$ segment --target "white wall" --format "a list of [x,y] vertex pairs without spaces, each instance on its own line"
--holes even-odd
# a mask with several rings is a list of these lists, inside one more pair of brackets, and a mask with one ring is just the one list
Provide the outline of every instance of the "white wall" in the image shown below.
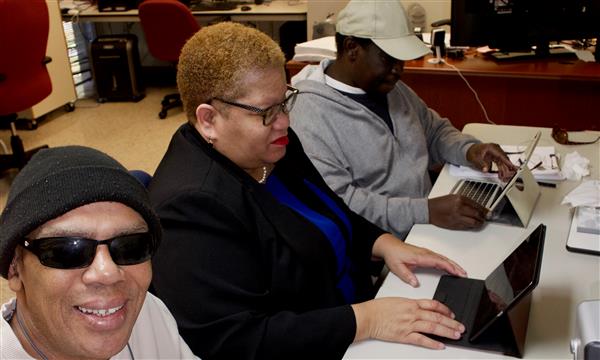
[[307,13],[307,39],[312,39],[313,25],[317,22],[324,21],[329,13],[334,13],[336,14],[347,4],[348,0],[308,0]]
[[[326,18],[327,14],[332,12],[337,13],[347,4],[348,0],[308,0],[307,27],[307,38],[312,40],[312,28],[315,22],[322,21]],[[450,10],[451,0],[401,0],[401,1],[406,9],[413,3],[418,3],[422,5],[426,12],[426,23],[429,24],[435,21],[450,17]],[[430,30],[429,28],[424,30]]]
[[429,31],[430,30],[429,24],[438,20],[450,18],[451,0],[417,0],[419,1],[411,0],[400,0],[406,9],[413,3],[419,3],[425,9],[426,15],[426,20],[427,28],[423,30]]

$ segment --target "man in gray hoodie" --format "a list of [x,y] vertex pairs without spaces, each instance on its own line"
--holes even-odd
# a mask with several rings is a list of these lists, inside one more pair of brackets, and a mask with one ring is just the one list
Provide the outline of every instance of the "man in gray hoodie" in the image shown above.
[[415,223],[428,223],[451,229],[471,229],[481,227],[485,220],[486,209],[466,197],[454,194],[431,199],[427,198],[432,186],[428,171],[431,165],[447,162],[459,165],[467,165],[488,172],[493,161],[497,164],[501,178],[509,177],[516,168],[497,144],[483,144],[473,137],[460,133],[450,122],[431,109],[410,89],[400,79],[405,61],[425,56],[430,50],[410,30],[405,12],[399,0],[352,0],[338,15],[336,30],[337,60],[324,60],[318,65],[307,66],[292,79],[292,85],[301,90],[291,116],[291,125],[298,134],[305,150],[330,187],[356,212],[403,239]]

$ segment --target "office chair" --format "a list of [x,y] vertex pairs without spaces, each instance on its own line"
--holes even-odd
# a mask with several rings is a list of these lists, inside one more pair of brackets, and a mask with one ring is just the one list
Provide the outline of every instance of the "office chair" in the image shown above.
[[[200,28],[198,23],[187,6],[177,0],[145,0],[138,6],[139,16],[149,50],[152,55],[157,59],[177,64],[181,50],[186,41],[196,33]],[[162,119],[166,118],[168,110],[182,105],[179,93],[166,95],[161,102],[162,107],[158,117]]]
[[21,169],[36,151],[49,147],[45,145],[28,151],[24,150],[23,144],[16,131],[17,113],[27,109],[40,102],[52,92],[51,80],[46,65],[51,59],[45,56],[49,33],[49,14],[45,0],[0,0],[0,55],[0,110],[0,122],[9,122],[11,130],[10,143],[13,153],[0,155],[0,173],[13,168]]

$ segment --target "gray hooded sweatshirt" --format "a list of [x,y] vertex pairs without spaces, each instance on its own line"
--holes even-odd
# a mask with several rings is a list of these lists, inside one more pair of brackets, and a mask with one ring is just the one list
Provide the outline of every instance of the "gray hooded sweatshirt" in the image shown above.
[[465,155],[469,147],[479,141],[458,131],[448,119],[442,118],[425,104],[413,91],[400,81],[387,96],[393,128],[393,134],[383,120],[372,111],[326,84],[324,71],[332,60],[324,60],[318,65],[307,66],[298,74],[292,78],[292,85],[301,90],[291,114],[291,126],[297,133],[308,156],[330,186],[348,205],[351,209],[377,225],[401,238],[405,238],[414,223],[429,223],[427,198],[432,186],[428,172],[429,165],[447,162],[459,165],[469,165]]

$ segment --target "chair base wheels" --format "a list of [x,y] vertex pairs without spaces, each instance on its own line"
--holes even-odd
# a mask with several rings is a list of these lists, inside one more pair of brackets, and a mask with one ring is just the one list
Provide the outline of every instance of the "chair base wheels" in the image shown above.
[[75,104],[74,102],[70,102],[64,105],[64,110],[67,112],[71,112],[75,110]]
[[22,142],[18,136],[11,136],[11,146],[13,153],[9,154],[0,155],[0,176],[6,171],[12,169],[22,169],[34,154],[40,150],[48,148],[48,145],[44,145],[30,150],[24,151],[22,147]]
[[161,110],[158,115],[160,119],[165,119],[167,115],[167,111],[174,108],[182,106],[182,102],[179,94],[175,93],[176,94],[169,94],[165,96],[161,102],[162,109]]
[[19,118],[13,117],[12,119],[8,117],[0,117],[0,129],[10,129],[10,123],[14,121],[15,128],[19,130],[34,130],[38,128],[38,121],[35,119],[31,119]]

